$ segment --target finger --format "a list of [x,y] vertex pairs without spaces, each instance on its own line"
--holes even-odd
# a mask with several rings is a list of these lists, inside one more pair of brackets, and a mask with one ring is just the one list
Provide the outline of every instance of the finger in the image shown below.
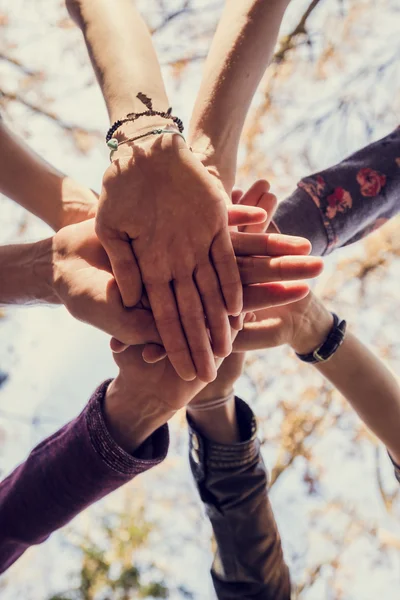
[[227,207],[228,209],[228,226],[241,226],[255,224],[262,224],[266,222],[267,218],[267,214],[262,208],[238,205],[232,205]]
[[307,256],[281,256],[279,257],[238,257],[237,260],[242,283],[244,285],[283,281],[289,281],[313,278],[318,276],[323,271],[323,261],[319,258]]
[[211,264],[205,264],[197,267],[195,274],[195,282],[201,298],[205,315],[207,319],[207,324],[210,331],[213,352],[216,357],[226,357],[231,353],[232,349],[229,320],[224,302],[220,292],[219,282],[216,274]]
[[277,341],[282,328],[281,323],[278,319],[272,319],[267,322],[251,322],[245,323],[243,330],[239,333],[234,342],[233,347],[233,352],[242,352],[254,350],[258,350],[275,347],[277,346]]
[[160,361],[167,357],[167,354],[165,350],[162,346],[155,344],[148,344],[143,348],[142,355],[144,361],[149,364],[153,364]]
[[288,283],[270,283],[248,286],[243,287],[244,301],[244,310],[249,311],[256,311],[265,308],[287,304],[301,299],[307,296],[309,292],[309,288],[306,283],[296,282]]
[[239,203],[241,198],[243,195],[243,191],[240,189],[234,189],[231,194],[231,199],[233,204],[237,204]]
[[[217,374],[211,344],[207,330],[203,306],[198,291],[192,278],[186,277],[182,279],[174,279],[173,286],[176,300],[179,311],[180,318],[198,378],[203,381],[208,383],[215,379]],[[217,293],[220,293],[217,287]]]
[[240,203],[249,206],[258,206],[261,196],[269,192],[270,186],[269,182],[263,179],[259,179],[241,196]]
[[106,237],[101,235],[101,230],[95,230],[109,258],[115,279],[119,288],[124,306],[131,307],[135,305],[140,299],[142,292],[142,282],[139,268],[136,261],[131,245],[130,241],[117,238]]
[[186,381],[192,381],[196,376],[196,371],[184,333],[181,323],[177,306],[174,294],[169,283],[146,285],[147,294],[156,324],[164,347],[171,363],[180,377]]
[[255,255],[262,256],[278,256],[287,254],[294,255],[301,255],[308,254],[311,250],[311,244],[307,239],[295,236],[276,234],[246,233],[236,232],[231,232],[230,234],[234,251],[237,256]]
[[126,350],[129,346],[128,344],[125,344],[113,337],[112,337],[110,341],[110,348],[113,353],[120,353]]
[[243,303],[243,299],[242,286],[234,252],[232,245],[229,231],[225,228],[215,237],[211,247],[211,255],[214,267],[217,273],[225,304],[228,314],[237,315],[242,311]]
[[267,214],[267,219],[262,223],[246,226],[243,231],[247,233],[264,233],[266,232],[275,212],[278,203],[275,195],[268,192],[261,196],[257,205],[257,208],[265,210]]
[[243,320],[242,315],[245,313],[242,313],[238,316],[230,316],[229,319],[230,325],[233,330],[238,331],[242,328]]

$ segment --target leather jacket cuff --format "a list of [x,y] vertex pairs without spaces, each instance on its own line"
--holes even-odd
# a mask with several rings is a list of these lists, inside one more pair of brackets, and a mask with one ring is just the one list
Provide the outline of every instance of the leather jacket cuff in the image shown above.
[[251,409],[244,401],[235,396],[236,408],[241,436],[243,441],[235,444],[226,445],[217,443],[207,439],[198,431],[191,417],[187,413],[187,417],[189,432],[189,445],[190,459],[194,477],[198,482],[204,479],[205,471],[209,469],[213,471],[220,470],[226,471],[249,465],[258,459],[260,445],[257,436],[257,426],[256,419]]

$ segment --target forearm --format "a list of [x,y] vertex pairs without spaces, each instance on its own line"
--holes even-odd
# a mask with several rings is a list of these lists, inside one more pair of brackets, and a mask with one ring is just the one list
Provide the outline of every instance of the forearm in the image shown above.
[[67,213],[71,214],[79,212],[79,207],[85,203],[85,207],[95,204],[95,195],[89,190],[78,184],[58,171],[29,148],[26,144],[7,128],[5,124],[0,119],[0,154],[2,158],[0,165],[0,192],[16,202],[33,214],[37,216],[56,231],[68,220]]
[[[347,332],[343,343],[331,358],[327,362],[316,364],[315,368],[338,389],[375,435],[385,444],[395,461],[400,465],[400,387],[394,376],[376,356],[353,335]],[[297,338],[293,347],[297,352],[304,353],[310,352],[326,339],[326,326],[328,313],[326,309],[325,316],[315,320],[312,331],[307,327],[307,333]]]
[[52,265],[51,238],[36,243],[0,246],[0,305],[50,303],[59,304],[60,301],[51,287],[52,275]]
[[217,552],[211,572],[217,596],[220,600],[251,598],[255,600],[290,600],[290,584],[289,573],[283,557],[279,534],[268,498],[268,481],[266,469],[260,453],[260,444],[256,434],[256,422],[252,412],[245,402],[237,398],[235,404],[241,435],[239,442],[210,441],[194,421],[192,412],[188,418],[190,441],[190,465],[200,496],[212,525]]
[[365,237],[399,212],[400,208],[400,170],[398,164],[398,158],[400,154],[400,127],[388,135],[354,153],[336,165],[322,171],[303,177],[294,193],[279,204],[274,219],[277,228],[285,234],[307,237],[312,243],[312,254],[320,256]]
[[[142,91],[153,100],[154,107],[158,110],[167,110],[168,101],[157,57],[152,42],[150,33],[134,4],[131,0],[66,0],[66,5],[71,16],[82,30],[91,60],[104,96],[111,122],[123,118],[127,113],[143,111],[143,105],[135,96]],[[138,127],[143,127],[143,121],[139,120]],[[146,126],[151,121],[146,118]]]
[[225,184],[232,187],[236,169],[236,159],[239,140],[250,104],[257,87],[271,58],[285,10],[290,0],[227,0],[224,10],[209,52],[201,85],[192,116],[189,136],[191,145],[196,151],[210,157],[210,164],[217,166]]
[[[27,460],[0,484],[0,573],[8,568],[29,546],[43,542],[51,533],[68,522],[76,515],[90,505],[127,482],[137,475],[160,463],[165,458],[168,447],[168,430],[164,427],[157,430],[135,456],[126,452],[112,438],[104,422],[103,407],[108,382],[104,382],[93,395],[87,406],[79,416],[43,442],[33,450]],[[130,402],[135,400],[131,391]],[[136,417],[141,418],[138,411]]]

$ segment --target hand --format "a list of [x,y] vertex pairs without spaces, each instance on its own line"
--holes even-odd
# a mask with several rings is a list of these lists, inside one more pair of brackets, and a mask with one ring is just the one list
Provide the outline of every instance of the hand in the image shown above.
[[[310,292],[307,296],[292,303],[263,309],[255,312],[251,320],[247,319],[243,329],[235,340],[234,352],[241,352],[269,348],[287,344],[292,345],[297,352],[306,353],[313,350],[324,340],[332,325],[332,316],[317,298]],[[277,203],[275,196],[269,193],[269,183],[259,180],[251,187],[244,196],[240,190],[233,192],[233,201],[262,208],[268,213],[268,220],[262,224],[244,227],[246,231],[271,231],[271,223]],[[272,231],[277,231],[274,226]]]
[[[308,292],[308,286],[296,280],[318,276],[322,268],[322,261],[317,258],[305,256],[310,250],[310,243],[302,238],[274,234],[250,233],[256,229],[261,231],[269,225],[267,220],[259,225],[249,224],[252,213],[240,212],[251,209],[262,208],[267,211],[271,219],[276,203],[276,197],[266,191],[269,187],[265,181],[259,181],[242,198],[243,204],[235,205],[228,208],[229,226],[241,226],[239,232],[232,232],[231,237],[236,254],[241,278],[243,284],[244,306],[245,310],[253,310],[292,302],[305,296]],[[152,363],[165,358],[166,353],[163,347],[150,345],[144,349],[143,356],[147,362]],[[111,347],[114,352],[121,352],[127,347],[114,338],[111,342]],[[243,195],[239,192],[233,192],[234,200]],[[262,258],[262,254],[267,254],[269,258]]]
[[296,302],[282,306],[265,309],[255,312],[255,319],[251,322],[247,322],[235,341],[234,352],[243,352],[249,350],[255,350],[271,348],[286,344],[290,345],[297,353],[304,354],[311,352],[325,340],[333,325],[333,317],[311,291],[306,297]]
[[[242,373],[245,360],[245,351],[241,352],[236,349],[240,347],[237,343],[237,339],[242,335],[240,331],[234,343],[234,351],[229,357],[225,358],[218,370],[217,378],[200,391],[193,399],[188,406],[195,408],[197,402],[203,403],[204,401],[227,396],[233,388],[236,381],[238,380]],[[277,204],[277,200],[275,196],[268,191],[270,187],[268,182],[264,180],[259,180],[253,184],[245,194],[239,189],[233,190],[232,195],[232,201],[234,205],[255,206],[263,208],[267,214],[267,218],[264,222],[259,224],[240,227],[239,231],[243,233],[264,233],[268,228],[276,208]],[[255,319],[255,313],[247,313],[243,320],[244,327]],[[275,277],[279,276],[275,271]],[[269,266],[273,267],[270,261]],[[258,311],[258,314],[263,311]]]
[[[52,240],[52,250],[51,262],[53,266],[50,284],[59,299],[74,317],[98,328],[128,344],[142,344],[148,342],[161,343],[151,311],[141,308],[126,309],[123,305],[118,288],[112,275],[108,258],[94,231],[94,219],[66,227],[55,234]],[[135,300],[135,305],[141,300],[139,295]]]
[[[204,381],[211,381],[216,375],[212,353],[224,357],[231,351],[228,314],[238,314],[242,310],[243,300],[239,274],[229,233],[226,199],[206,170],[178,136],[165,136],[153,143],[129,149],[130,155],[118,158],[105,173],[96,224],[96,232],[108,255],[125,305],[132,306],[142,289],[137,276],[140,272],[163,344],[173,365],[182,379],[191,380],[197,375]],[[211,337],[211,344],[207,331],[204,312]]]

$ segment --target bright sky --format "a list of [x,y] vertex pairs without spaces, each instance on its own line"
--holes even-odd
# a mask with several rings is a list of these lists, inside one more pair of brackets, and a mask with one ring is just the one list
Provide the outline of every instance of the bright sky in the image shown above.
[[[320,495],[308,496],[305,491],[301,461],[286,473],[273,490],[272,498],[289,561],[296,555],[299,572],[323,555],[328,562],[333,550],[323,535],[324,530],[343,538],[352,520],[336,513],[315,523],[314,516],[330,502],[345,498],[357,516],[376,524],[381,534],[363,538],[362,544],[350,545],[346,553],[347,567],[343,567],[335,584],[348,590],[341,596],[333,596],[329,567],[322,573],[320,583],[304,596],[304,600],[376,600],[378,594],[388,600],[396,600],[400,583],[400,553],[381,553],[378,547],[379,537],[386,531],[400,538],[400,511],[398,505],[395,519],[387,515],[375,488],[373,447],[363,440],[353,443],[358,421],[347,415],[337,430],[330,430],[315,446],[318,465],[322,467]],[[0,393],[0,426],[6,432],[6,442],[1,446],[0,467],[2,476],[12,470],[38,441],[78,413],[97,384],[116,373],[106,336],[70,318],[65,309],[35,308],[9,310],[0,325],[0,365],[11,377]],[[12,54],[34,69],[44,70],[48,78],[43,88],[53,107],[65,120],[103,131],[107,128],[106,112],[91,72],[79,31],[52,27],[60,18],[59,2],[16,0],[11,3],[0,0],[0,15],[4,10],[10,17],[9,27],[4,31],[7,42],[13,41]],[[145,489],[152,501],[148,514],[160,522],[161,532],[153,547],[159,561],[176,581],[192,585],[197,591],[196,600],[209,599],[211,595],[207,572],[211,558],[208,546],[208,526],[200,517],[186,462],[186,432],[174,423],[170,459],[153,473],[146,474],[132,489]],[[9,113],[14,129],[25,136],[33,148],[62,170],[98,190],[108,158],[103,144],[97,144],[87,156],[80,155],[57,127],[38,117],[27,116],[27,111],[13,104]],[[68,569],[76,565],[76,556],[60,547],[60,535],[39,549],[33,549],[9,571],[10,584],[1,597],[8,600],[29,587],[29,600],[44,600],[48,584],[58,590],[63,587]],[[249,374],[262,382],[262,393],[254,404],[257,414],[268,419],[264,435],[280,434],[281,420],[273,411],[275,400],[283,396],[293,401],[307,377],[307,385],[313,381],[308,372],[279,381],[267,381],[266,371],[273,372],[281,368],[293,369],[293,360],[281,350],[250,365]],[[382,282],[382,301],[366,315],[359,313],[350,289],[339,299],[368,342],[375,340],[383,322],[387,339],[398,347],[398,325],[389,331],[381,313],[386,297],[389,308],[392,289],[400,280],[400,271],[397,263]],[[49,230],[31,216],[23,238],[17,236],[17,223],[24,212],[5,199],[0,199],[1,224],[0,242],[37,239],[50,234]],[[293,124],[318,107],[323,98],[343,86],[341,69],[327,83],[321,80],[313,89],[305,87],[295,92],[302,95],[296,111],[286,111],[285,116]],[[169,69],[165,69],[165,76],[176,110],[187,122],[201,72],[196,63],[178,89]],[[367,36],[367,25],[372,16],[364,13],[358,26],[366,30],[363,52],[344,55],[363,64],[382,51],[385,35]],[[373,19],[381,22],[373,31],[384,31],[388,41],[398,36],[400,17],[375,7]],[[317,151],[320,167],[342,157],[343,148],[333,143],[328,129],[320,132],[327,152]],[[193,51],[182,30],[178,43],[171,28],[160,36],[159,45],[163,48],[178,44],[178,53]],[[353,150],[366,141],[355,116],[350,122],[345,151]],[[0,62],[1,83],[10,91],[21,82],[15,69]],[[385,134],[394,124],[393,114],[383,114],[373,127],[373,138]],[[264,144],[267,156],[279,139],[279,123],[272,122]],[[373,103],[383,102],[388,85],[399,91],[399,80],[381,82],[382,89],[373,89]],[[394,487],[391,469],[382,453],[384,478],[389,490]],[[265,446],[266,463],[272,465],[276,456],[276,445],[272,443]],[[244,378],[239,387],[245,398],[255,397],[248,380]],[[76,525],[83,528],[97,517],[96,507]],[[207,9],[216,4],[198,1],[197,6],[204,6],[204,20],[214,23]],[[106,504],[115,506],[123,500],[123,492],[112,495]],[[293,166],[291,186],[304,167],[300,162]],[[336,262],[329,260],[325,282],[334,271]],[[285,27],[289,28],[299,13],[289,13]],[[295,135],[288,149],[294,153],[300,142]],[[341,254],[349,257],[363,253],[360,247]],[[33,430],[30,423],[33,417],[39,417],[42,424]],[[37,100],[35,89],[25,91],[31,100]],[[321,21],[328,9],[326,1],[321,11]],[[365,97],[365,110],[370,107],[370,97]],[[392,367],[400,366],[397,354]],[[334,28],[326,34],[334,37]],[[348,82],[350,95],[354,90]]]

